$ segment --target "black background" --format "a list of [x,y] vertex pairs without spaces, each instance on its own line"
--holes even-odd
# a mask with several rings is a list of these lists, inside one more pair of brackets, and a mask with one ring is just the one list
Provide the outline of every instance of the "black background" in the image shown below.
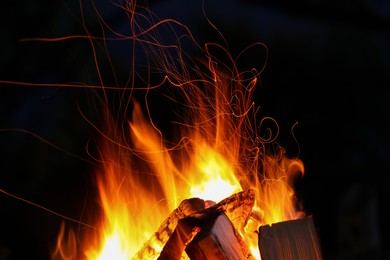
[[[280,141],[287,149],[302,159],[305,166],[305,175],[296,188],[306,211],[314,216],[318,227],[325,259],[390,259],[390,206],[389,177],[390,145],[389,135],[390,111],[390,2],[385,0],[359,1],[340,0],[331,2],[303,0],[291,2],[275,1],[205,1],[204,8],[209,18],[223,33],[233,55],[254,42],[262,42],[268,46],[268,62],[254,100],[261,108],[260,116],[273,116],[281,127]],[[0,189],[34,202],[72,218],[79,219],[86,203],[94,203],[92,165],[76,156],[90,160],[85,150],[94,129],[82,118],[78,109],[92,107],[89,90],[54,87],[28,87],[1,83],[0,88]],[[25,1],[21,0],[1,7],[0,40],[0,80],[46,83],[81,82],[99,85],[88,41],[72,40],[60,42],[24,42],[19,39],[34,37],[56,37],[85,33],[81,25],[78,1]],[[47,259],[57,236],[61,218],[41,209],[0,193],[0,259]],[[201,1],[152,1],[149,8],[162,18],[174,18],[186,24],[200,41],[221,41],[204,19]],[[97,6],[107,20],[119,30],[125,28],[127,22],[119,9],[105,1],[98,1]],[[114,70],[119,72],[128,65],[129,53],[123,43],[112,54]],[[99,25],[88,19],[88,29],[99,31]],[[93,17],[92,6],[86,2],[85,10],[87,17]],[[299,153],[290,131],[297,121],[294,132],[299,144]],[[52,144],[43,142],[26,131],[34,132]],[[256,58],[247,62],[257,63]],[[57,146],[71,153],[62,152]]]

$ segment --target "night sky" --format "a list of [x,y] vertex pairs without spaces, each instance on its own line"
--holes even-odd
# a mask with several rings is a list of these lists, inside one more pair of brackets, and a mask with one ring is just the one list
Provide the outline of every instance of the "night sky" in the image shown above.
[[[279,143],[286,148],[288,154],[299,157],[305,165],[305,177],[296,183],[296,190],[305,210],[314,216],[319,232],[325,259],[390,259],[390,135],[390,2],[386,0],[357,1],[343,0],[334,2],[302,0],[288,3],[281,1],[218,1],[206,0],[203,5],[207,16],[223,34],[233,56],[252,43],[261,42],[268,47],[268,60],[253,101],[260,107],[259,116],[272,116],[280,125]],[[94,204],[93,171],[94,166],[85,149],[96,133],[81,115],[80,110],[97,119],[98,115],[89,114],[94,106],[93,91],[85,89],[54,87],[30,87],[0,83],[0,189],[72,218],[79,219],[85,205]],[[1,36],[0,63],[0,80],[43,83],[81,82],[91,85],[99,84],[89,43],[85,40],[76,39],[58,42],[19,41],[31,37],[52,37],[85,34],[81,24],[78,0],[28,1],[11,1],[1,7],[0,24]],[[47,259],[54,244],[62,218],[39,208],[0,193],[0,259]],[[221,42],[221,38],[210,27],[202,11],[202,1],[150,1],[150,9],[161,18],[173,18],[185,24],[200,42]],[[119,84],[126,82],[130,55],[129,42],[118,42],[108,46]],[[119,32],[126,32],[127,21],[124,11],[103,0],[95,4],[110,25]],[[84,9],[88,27],[92,33],[100,31],[90,2],[85,0]],[[102,66],[106,83],[116,85],[112,70],[108,64]],[[245,66],[264,64],[264,58],[261,54],[248,57]],[[188,45],[188,53],[194,50]]]

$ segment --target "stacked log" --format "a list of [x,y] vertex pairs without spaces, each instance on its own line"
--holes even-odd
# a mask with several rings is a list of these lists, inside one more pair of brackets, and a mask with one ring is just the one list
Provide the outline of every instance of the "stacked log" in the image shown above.
[[[235,194],[217,203],[195,198],[182,201],[178,208],[173,211],[149,240],[144,245],[133,258],[138,259],[179,260],[183,259],[204,260],[230,260],[255,259],[252,255],[242,236],[249,219],[252,218],[252,212],[255,201],[255,194],[253,190],[247,190]],[[312,216],[299,219],[262,226],[258,229],[258,244],[262,260],[291,260],[295,259],[322,260],[320,243]]]

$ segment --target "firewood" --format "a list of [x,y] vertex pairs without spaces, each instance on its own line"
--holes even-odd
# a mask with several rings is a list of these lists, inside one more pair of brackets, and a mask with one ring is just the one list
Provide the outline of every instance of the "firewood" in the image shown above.
[[270,225],[262,226],[259,229],[259,248],[262,260],[297,260],[295,259],[304,260],[319,260],[323,259],[322,256],[319,238],[312,216],[309,216],[304,218],[295,220],[281,222]]
[[216,218],[218,217],[221,212],[221,207],[211,207],[196,213],[179,221],[174,231],[169,239],[165,245],[158,259],[159,260],[177,260],[182,259],[183,254],[186,247],[192,240],[198,232],[210,223],[214,223]]
[[204,200],[197,198],[190,198],[182,201],[178,207],[173,211],[171,213],[160,226],[159,228],[152,236],[143,246],[133,258],[134,259],[143,259],[147,260],[152,259],[156,259],[159,255],[161,250],[169,239],[171,235],[174,231],[180,219],[182,219],[194,213],[202,210],[205,208],[205,204]]
[[201,230],[193,239],[186,248],[185,251],[190,259],[197,260],[231,260],[253,259],[243,239],[224,212],[221,212],[215,220],[206,224]]
[[[176,255],[179,252],[169,252],[168,248],[172,242],[172,244],[178,243],[183,237],[190,237],[194,229],[195,230],[201,226],[203,226],[202,221],[209,218],[213,215],[212,212],[225,212],[236,230],[242,230],[248,219],[255,201],[255,194],[253,190],[248,190],[246,191],[238,192],[224,199],[218,203],[206,209],[205,208],[205,201],[198,198],[193,198],[183,201],[178,208],[173,211],[165,221],[161,224],[159,228],[137,253],[134,257],[134,259],[155,259],[159,256],[161,249],[166,245],[178,224],[179,220],[189,217],[184,223],[190,226],[181,226],[168,245],[164,254]],[[178,249],[184,252],[184,248]],[[181,244],[186,243],[183,240]]]
[[216,206],[220,206],[226,214],[237,230],[242,231],[246,225],[253,208],[255,201],[255,192],[251,189],[236,193],[229,197],[219,202]]
[[[244,256],[248,259],[250,256],[249,251],[244,241],[238,231],[236,227],[242,228],[248,219],[254,204],[254,193],[252,189],[234,194],[218,203],[213,205],[206,209],[195,213],[185,218],[180,220],[175,230],[164,247],[158,259],[159,260],[180,260],[187,245],[191,242],[192,246],[185,250],[189,258],[188,253],[192,254],[192,259],[198,259],[201,253],[204,257],[200,259],[211,259],[212,255],[217,255],[221,256],[230,255],[229,257],[239,257]],[[191,241],[195,235],[199,238],[193,244]],[[227,215],[228,213],[235,222],[235,226]],[[198,231],[201,234],[197,235]]]

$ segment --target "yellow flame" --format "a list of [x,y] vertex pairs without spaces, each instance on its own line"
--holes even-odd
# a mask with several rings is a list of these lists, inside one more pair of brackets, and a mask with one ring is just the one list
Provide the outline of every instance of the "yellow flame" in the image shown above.
[[[127,250],[125,245],[123,245],[124,241],[127,241],[126,237],[122,238],[118,233],[115,233],[110,236],[107,237],[103,244],[103,248],[102,252],[99,253],[96,259],[101,260],[109,260],[113,259],[122,260],[128,260],[129,258],[129,253]],[[92,255],[91,257],[87,257],[92,259],[94,258]]]
[[196,178],[192,178],[191,182],[192,184],[190,191],[192,197],[198,197],[207,200],[211,200],[217,202],[241,190],[241,186],[236,178],[234,173],[223,157],[205,145],[203,145],[199,153],[196,157],[195,162],[198,171],[192,176],[196,176]]
[[76,237],[73,231],[74,230],[69,230],[67,235],[66,237],[65,230],[65,224],[66,223],[62,222],[58,236],[56,249],[52,253],[52,255],[51,260],[75,260],[76,254],[77,256],[76,249],[77,251]]

